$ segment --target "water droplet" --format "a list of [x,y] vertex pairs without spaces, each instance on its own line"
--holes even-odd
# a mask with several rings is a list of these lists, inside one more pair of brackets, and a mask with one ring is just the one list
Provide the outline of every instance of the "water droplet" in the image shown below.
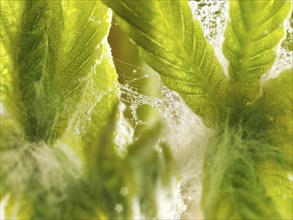
[[5,108],[1,102],[0,103],[0,115],[5,115],[6,113],[6,112]]
[[133,69],[133,73],[136,73],[138,71],[135,69]]
[[119,106],[121,111],[124,112],[126,109],[126,105],[123,103],[121,103],[120,106]]
[[270,116],[269,119],[270,122],[274,122],[275,120],[276,119],[272,116]]
[[75,131],[79,136],[80,132],[80,131],[78,127],[75,129]]
[[128,194],[128,188],[126,187],[122,187],[119,193],[123,196],[129,195]]
[[119,213],[123,211],[123,207],[122,204],[116,204],[115,209],[115,211]]

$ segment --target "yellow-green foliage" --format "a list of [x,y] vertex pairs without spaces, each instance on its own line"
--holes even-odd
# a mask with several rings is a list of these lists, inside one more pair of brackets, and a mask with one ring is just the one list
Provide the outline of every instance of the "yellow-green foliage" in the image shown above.
[[209,44],[204,37],[200,25],[193,17],[186,1],[167,0],[163,1],[121,1],[102,0],[116,13],[119,24],[140,49],[141,57],[154,69],[158,72],[167,87],[178,92],[184,100],[196,114],[202,116],[206,125],[215,129],[215,137],[211,139],[207,146],[204,171],[202,206],[207,219],[292,219],[292,183],[288,177],[292,172],[292,69],[286,71],[277,79],[266,82],[262,89],[260,81],[260,77],[272,67],[276,57],[276,49],[284,36],[284,22],[291,9],[290,1],[231,0],[228,20],[223,47],[223,52],[229,62],[229,81],[224,75],[222,69]]
[[137,46],[142,59],[159,74],[165,85],[179,94],[194,113],[201,116],[206,125],[215,130],[214,135],[207,144],[203,174],[202,205],[206,219],[292,219],[292,172],[292,69],[286,70],[277,78],[261,84],[260,77],[273,67],[276,56],[276,49],[284,36],[284,22],[291,10],[290,1],[266,0],[231,0],[229,17],[223,47],[223,53],[229,61],[229,77],[226,77],[212,47],[204,36],[199,23],[193,16],[186,0],[87,0],[58,0],[20,1],[2,0],[0,23],[1,76],[0,97],[4,110],[1,116],[0,198],[9,197],[6,209],[6,218],[33,219],[101,219],[134,218],[133,203],[138,200],[140,210],[145,217],[156,218],[158,209],[156,199],[158,182],[167,183],[170,177],[172,156],[161,137],[162,124],[152,111],[146,111],[142,118],[148,124],[136,130],[133,142],[125,147],[123,155],[119,155],[115,141],[123,112],[119,95],[119,85],[107,39],[113,10],[120,26]]
[[[1,115],[0,199],[9,198],[5,208],[5,219],[100,219],[133,218],[133,203],[138,199],[143,214],[149,217],[155,217],[157,212],[156,199],[156,187],[159,180],[168,176],[166,170],[171,160],[165,147],[159,143],[161,128],[160,123],[151,125],[148,129],[142,129],[141,136],[129,147],[127,155],[122,158],[118,153],[115,144],[116,126],[121,120],[121,110],[118,92],[119,85],[107,38],[111,24],[112,11],[99,0],[82,1],[60,0],[19,1],[1,0],[0,34],[1,63],[0,67],[1,77],[1,106],[4,110]],[[123,210],[115,210],[117,204]],[[123,188],[129,193],[120,193]],[[155,147],[163,152],[154,151]],[[152,167],[145,169],[151,163]],[[147,187],[143,187],[146,182]]]

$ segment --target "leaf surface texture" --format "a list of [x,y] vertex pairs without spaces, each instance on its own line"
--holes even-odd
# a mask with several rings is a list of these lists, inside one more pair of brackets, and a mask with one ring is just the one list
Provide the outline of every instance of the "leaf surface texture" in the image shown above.
[[107,5],[113,9],[117,16],[118,22],[124,31],[126,31],[134,42],[138,45],[142,57],[146,62],[150,66],[159,73],[163,81],[168,88],[177,91],[194,112],[204,117],[209,125],[218,118],[221,113],[226,91],[226,79],[223,73],[222,68],[214,54],[213,49],[204,37],[199,24],[193,17],[187,1],[113,1],[103,0]]
[[272,67],[276,57],[276,48],[280,42],[284,35],[284,22],[290,12],[291,6],[290,1],[276,1],[272,0],[268,1],[246,1],[236,0],[234,1],[230,1],[230,16],[225,34],[225,39],[223,47],[223,53],[229,61],[229,73],[232,80],[234,93],[239,93],[244,100],[244,102],[251,102],[259,95],[260,87],[259,78]]

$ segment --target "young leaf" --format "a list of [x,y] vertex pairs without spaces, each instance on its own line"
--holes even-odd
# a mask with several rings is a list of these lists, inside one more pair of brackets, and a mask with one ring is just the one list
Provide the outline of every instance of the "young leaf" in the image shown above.
[[1,154],[0,160],[1,168],[0,177],[1,195],[0,197],[4,196],[8,197],[8,202],[5,208],[5,215],[6,219],[36,219],[52,217],[59,217],[61,208],[63,204],[64,199],[68,197],[67,191],[67,187],[75,183],[76,179],[81,176],[80,164],[76,157],[68,146],[62,144],[48,145],[44,143],[32,143],[11,134],[1,138],[1,146],[0,150]]
[[162,183],[165,185],[170,182],[170,178],[174,171],[172,168],[173,163],[173,159],[167,145],[160,142],[162,130],[162,125],[160,121],[158,121],[142,128],[140,134],[135,142],[128,146],[128,154],[124,161],[127,165],[127,170],[131,171],[133,182],[132,186],[134,193],[138,195],[141,213],[148,218],[156,218],[158,210],[157,196],[158,192],[157,187],[158,183]]
[[[9,112],[9,116],[13,118],[24,127],[26,138],[32,140],[54,141],[59,137],[63,135],[66,130],[73,130],[80,116],[86,113],[90,116],[100,97],[107,96],[104,104],[111,106],[111,102],[115,97],[110,98],[109,93],[116,93],[116,74],[111,63],[101,65],[101,61],[108,56],[105,43],[109,30],[111,12],[99,1],[94,0],[82,5],[80,1],[55,0],[57,1],[40,0],[42,1],[18,1],[14,2],[8,1],[1,2],[1,18],[1,42],[3,65],[1,65],[1,100],[4,106]],[[83,108],[77,108],[82,103]]]
[[[1,62],[0,67],[0,101],[3,106],[6,113],[11,118],[13,118],[13,122],[17,124],[20,128],[23,123],[23,107],[20,103],[21,96],[18,85],[17,64],[17,58],[18,54],[17,45],[19,41],[20,30],[22,18],[24,7],[24,1],[11,1],[5,0],[1,2],[1,6],[0,10],[1,14],[0,19],[0,58]],[[3,117],[1,121],[5,120]]]
[[138,136],[134,142],[124,148],[128,152],[122,157],[118,156],[117,150],[114,141],[118,111],[114,110],[102,132],[101,138],[95,142],[94,140],[85,150],[87,157],[86,165],[87,181],[91,194],[92,203],[97,207],[97,216],[110,219],[125,218],[133,218],[133,206],[134,199],[138,199],[142,214],[149,218],[154,218],[157,214],[157,205],[156,201],[157,195],[157,185],[160,180],[169,180],[171,171],[167,170],[172,162],[172,158],[166,146],[160,146],[159,139],[161,136],[162,127],[160,123],[156,123],[142,131],[140,136]]
[[43,138],[47,138],[47,132],[52,125],[52,119],[55,113],[54,96],[52,89],[52,81],[55,71],[55,65],[59,43],[60,35],[62,28],[62,19],[61,1],[25,1],[25,5],[20,28],[19,42],[11,42],[12,44],[16,44],[18,53],[15,61],[17,65],[19,83],[19,87],[21,94],[21,100],[24,107],[25,115],[25,123],[24,128],[28,139],[39,140]]
[[286,32],[286,37],[283,41],[281,45],[282,47],[288,51],[293,51],[293,37],[292,33],[293,27],[293,11],[292,9],[291,14],[289,21],[289,27],[287,31]]
[[205,161],[203,184],[203,194],[202,203],[206,219],[281,219],[279,211],[272,200],[267,193],[265,188],[262,182],[259,178],[256,169],[256,164],[254,159],[256,150],[260,149],[258,154],[262,156],[273,149],[269,145],[258,140],[243,139],[246,131],[240,128],[234,130],[227,127],[213,138],[209,142],[206,154]]
[[[46,0],[39,1],[1,1],[1,50],[1,101],[8,113],[1,117],[1,144],[0,148],[1,180],[1,198],[10,194],[8,213],[20,218],[60,218],[64,201],[73,192],[80,196],[85,196],[79,185],[87,185],[82,178],[81,172],[74,172],[80,167],[81,147],[100,136],[101,130],[108,118],[117,99],[117,76],[112,62],[107,38],[111,20],[111,11],[99,1],[76,1],[58,0],[54,1]],[[76,155],[71,151],[75,146],[79,146],[79,150]],[[66,206],[65,216],[72,207]],[[23,210],[16,208],[24,205],[27,208]],[[81,129],[80,133],[75,131]]]
[[[290,178],[292,171],[292,104],[293,97],[292,88],[292,69],[284,71],[277,79],[270,80],[265,83],[263,87],[263,97],[259,98],[251,105],[245,107],[241,106],[234,106],[235,115],[232,115],[232,122],[227,128],[223,128],[224,132],[219,132],[218,136],[211,140],[207,150],[203,186],[203,198],[202,202],[206,217],[211,218],[221,218],[225,219],[242,218],[247,218],[256,219],[263,218],[270,219],[274,218],[283,219],[292,219],[292,206],[293,202],[292,193],[292,184]],[[225,162],[225,158],[230,158],[226,161]],[[223,201],[219,198],[225,198]]]
[[264,120],[266,127],[262,127],[270,141],[281,154],[281,160],[276,160],[279,158],[268,158],[261,161],[258,165],[258,172],[261,179],[267,190],[269,196],[271,196],[283,218],[292,219],[293,200],[292,191],[293,189],[291,177],[292,179],[293,151],[292,145],[293,143],[292,131],[293,133],[293,120],[292,116],[293,108],[293,94],[292,81],[293,73],[292,68],[285,71],[277,78],[266,82],[263,88],[263,98],[255,103],[255,108],[259,110],[259,115]]
[[226,80],[221,67],[213,52],[213,49],[204,37],[199,24],[193,17],[187,1],[174,1],[170,0],[166,1],[120,1],[102,0],[118,15],[117,20],[123,30],[127,32],[133,41],[138,45],[142,58],[154,69],[160,74],[163,81],[169,88],[178,92],[192,109],[196,113],[204,117],[208,124],[214,124],[221,113],[225,97]]
[[[283,154],[284,158],[287,163],[291,165],[293,164],[292,151],[292,144],[293,120],[292,116],[293,108],[293,89],[292,85],[293,75],[293,69],[291,68],[282,72],[276,79],[272,79],[266,82],[263,87],[263,97],[258,100],[252,107],[254,114],[264,121],[263,131],[267,132],[267,135],[274,145],[276,145]],[[255,114],[258,110],[259,113]]]
[[[99,119],[107,120],[108,116],[102,113],[106,111],[111,112],[110,106],[114,106],[112,102],[117,91],[117,75],[112,62],[110,53],[107,42],[106,42],[111,22],[111,12],[99,1],[88,1],[84,5],[82,1],[72,1],[62,0],[64,29],[61,36],[61,45],[59,49],[58,60],[56,64],[56,75],[53,82],[53,89],[58,93],[58,116],[56,120],[54,130],[55,136],[60,136],[68,126],[68,123],[72,124],[77,123],[80,117],[84,117],[92,118],[91,114],[99,114]],[[94,121],[98,126],[103,127],[105,122]],[[75,126],[71,126],[70,130],[74,129]],[[102,100],[103,104],[98,102]]]
[[247,1],[236,0],[234,1],[230,1],[230,19],[225,34],[225,40],[223,48],[223,51],[230,63],[229,68],[229,72],[232,80],[233,86],[232,92],[239,94],[244,103],[253,101],[259,94],[260,89],[259,80],[262,74],[269,70],[272,66],[276,57],[276,48],[280,41],[284,35],[284,30],[283,23],[292,7],[290,1],[279,1],[275,0],[267,1],[262,0],[262,1],[257,0]]

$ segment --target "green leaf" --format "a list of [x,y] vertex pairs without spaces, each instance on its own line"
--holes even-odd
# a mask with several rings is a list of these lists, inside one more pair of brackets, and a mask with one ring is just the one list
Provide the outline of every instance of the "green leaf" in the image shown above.
[[289,21],[289,27],[287,31],[286,32],[286,37],[283,41],[281,45],[282,47],[288,51],[293,51],[293,37],[292,33],[293,27],[293,11],[292,9],[291,14]]
[[260,140],[247,139],[243,138],[246,134],[246,130],[241,128],[234,130],[227,127],[222,131],[217,133],[209,142],[206,153],[205,160],[203,183],[203,195],[202,202],[205,218],[210,219],[282,219],[278,210],[258,175],[257,168],[257,164],[254,158],[259,148],[259,154],[265,157],[273,148]]
[[[100,1],[93,0],[83,4],[79,1],[58,0],[54,1],[43,0],[39,1],[1,1],[1,41],[1,58],[3,65],[1,63],[1,101],[11,117],[24,128],[24,132],[27,139],[39,141],[43,140],[53,142],[67,131],[75,130],[80,116],[97,114],[101,111],[101,118],[107,118],[107,114],[102,113],[108,111],[117,93],[116,85],[117,83],[115,70],[113,64],[102,60],[111,59],[106,41],[111,23],[110,19],[111,13]],[[101,100],[103,95],[103,104],[109,107],[105,109],[97,108],[97,100]],[[103,126],[106,122],[101,122],[99,126]]]
[[104,0],[103,2],[113,9],[117,16],[117,20],[122,29],[128,33],[131,38],[139,47],[142,58],[154,69],[160,74],[163,81],[167,87],[178,92],[194,112],[204,117],[208,124],[215,123],[221,113],[223,104],[225,99],[226,79],[211,46],[204,37],[199,24],[193,17],[187,1],[118,1]]
[[233,85],[232,92],[239,94],[239,97],[244,103],[253,101],[259,94],[260,87],[259,80],[262,74],[266,73],[272,66],[276,57],[276,48],[280,41],[284,35],[284,27],[283,23],[292,7],[290,1],[279,1],[275,0],[265,1],[264,0],[260,1],[256,0],[248,1],[234,0],[236,1],[230,1],[230,17],[225,34],[225,41],[223,47],[223,51],[230,63],[229,68],[229,73],[231,77]]
[[26,134],[29,139],[38,140],[42,138],[47,138],[47,131],[52,125],[52,119],[54,116],[56,106],[53,105],[54,96],[51,89],[52,85],[52,81],[55,71],[55,64],[57,57],[57,49],[60,43],[60,36],[62,28],[62,18],[61,1],[43,1],[26,1],[25,3],[23,15],[19,32],[20,33],[18,42],[11,42],[12,44],[16,44],[18,53],[15,61],[17,64],[19,87],[21,95],[21,100],[24,107],[25,115],[25,130]]
[[[168,149],[168,147],[159,142],[161,137],[162,127],[160,123],[153,124],[142,131],[140,136],[137,136],[135,141],[129,145],[124,147],[127,152],[124,156],[118,156],[117,147],[114,142],[118,116],[119,109],[114,110],[102,132],[101,138],[95,142],[93,142],[85,149],[86,159],[86,171],[87,181],[92,200],[90,203],[94,204],[97,208],[97,217],[113,219],[122,218],[133,218],[133,206],[135,199],[139,200],[141,212],[147,218],[155,218],[157,214],[157,183],[168,183],[172,174],[171,165],[173,160]],[[122,210],[116,209],[118,205]]]
[[[279,219],[292,219],[293,198],[292,193],[293,188],[292,183],[292,169],[287,169],[280,165],[276,162],[271,160],[266,160],[268,161],[263,161],[258,164],[258,175],[261,181],[265,187],[268,195],[272,198],[276,208],[280,214],[281,218]],[[292,143],[290,146],[292,147]],[[292,156],[292,149],[291,154]]]
[[293,110],[292,69],[288,69],[282,73],[278,78],[270,80],[264,83],[263,88],[263,95],[250,105],[242,109],[241,105],[234,108],[235,114],[232,119],[232,123],[225,127],[211,140],[208,146],[205,158],[205,167],[203,185],[203,197],[202,202],[206,218],[229,219],[241,218],[258,219],[262,218],[271,219],[292,219],[293,200],[292,193],[292,180],[290,180],[292,173],[292,129],[293,121],[292,114]]
[[43,142],[39,143],[32,143],[10,133],[5,137],[1,137],[1,146],[0,150],[1,154],[0,160],[1,168],[0,176],[1,196],[9,197],[5,210],[5,215],[6,219],[36,219],[52,217],[53,218],[59,218],[63,206],[63,202],[68,196],[67,188],[73,184],[76,184],[77,180],[81,177],[80,163],[70,148],[66,145],[60,143],[53,145],[48,145]]
[[[91,142],[84,150],[86,157],[85,166],[87,187],[84,189],[84,194],[90,196],[90,200],[84,199],[86,201],[81,201],[78,209],[84,205],[81,204],[86,203],[93,204],[92,206],[96,207],[95,215],[90,218],[108,219],[127,218],[131,218],[131,197],[125,197],[120,192],[122,187],[128,187],[127,179],[129,175],[121,158],[116,151],[116,147],[114,143],[116,125],[119,115],[119,110],[118,105],[116,105],[108,118],[107,122],[103,129],[99,138]],[[116,205],[121,206],[122,210],[115,210]],[[82,212],[77,218],[84,218],[84,214]]]
[[[108,119],[117,100],[117,76],[112,60],[107,38],[111,22],[111,11],[99,1],[39,0],[41,1],[1,1],[1,102],[4,106],[7,113],[1,116],[0,148],[1,180],[1,193],[0,198],[9,195],[7,216],[18,217],[23,219],[50,218],[56,219],[61,217],[75,216],[68,213],[73,209],[75,202],[81,206],[85,205],[75,201],[89,194],[84,191],[91,187],[84,179],[81,169],[81,163],[80,159],[84,159],[83,153],[84,147],[100,138],[101,131]],[[95,203],[89,205],[91,211],[95,213],[97,207]],[[84,211],[83,217],[89,217],[88,213]],[[63,203],[71,200],[70,206]],[[80,197],[69,196],[74,193]]]
[[150,125],[142,127],[140,134],[135,142],[128,146],[128,154],[126,158],[124,158],[124,162],[128,165],[126,170],[130,170],[133,180],[132,187],[135,194],[137,194],[139,201],[141,213],[148,218],[157,218],[158,210],[158,204],[157,200],[159,191],[158,184],[163,184],[163,186],[167,186],[172,176],[175,172],[173,165],[173,157],[167,145],[160,140],[162,136],[162,125],[159,120],[151,123],[149,118]]
[[[113,104],[113,100],[117,98],[117,87],[117,75],[113,64],[111,60],[111,55],[108,47],[107,38],[111,22],[111,12],[99,1],[87,1],[85,5],[80,1],[72,1],[62,0],[64,22],[64,28],[61,38],[61,46],[59,49],[59,58],[57,64],[57,73],[53,83],[53,89],[58,93],[58,117],[55,124],[55,135],[59,136],[63,133],[65,129],[73,130],[80,117],[88,117],[87,122],[92,116],[92,114],[98,115],[99,119],[104,120],[103,122],[95,121],[98,127],[103,127]],[[67,127],[69,123],[71,127]],[[82,125],[78,127],[81,129]]]
[[13,118],[13,122],[17,124],[19,128],[23,123],[23,107],[20,103],[21,96],[18,85],[17,64],[17,58],[18,54],[17,45],[19,41],[20,30],[21,24],[21,20],[24,8],[24,1],[9,1],[5,0],[0,2],[1,6],[0,10],[1,14],[0,19],[0,61],[1,59],[0,68],[0,101],[3,106],[6,113],[11,118]]
[[261,112],[267,123],[267,134],[271,139],[272,143],[276,145],[283,153],[283,155],[286,159],[287,162],[291,165],[293,165],[293,158],[289,155],[292,155],[292,146],[293,120],[292,116],[293,108],[293,70],[292,68],[282,72],[276,79],[272,79],[266,82],[263,87],[263,97],[259,101],[255,103],[255,107],[262,109]]
[[271,196],[283,218],[288,219],[292,219],[293,199],[292,193],[293,187],[291,177],[292,179],[293,151],[292,145],[293,143],[293,139],[292,135],[293,131],[293,120],[292,116],[293,108],[293,89],[292,87],[293,73],[292,68],[281,73],[281,74],[278,78],[267,81],[263,87],[263,97],[259,101],[255,103],[255,106],[259,111],[258,115],[262,115],[263,120],[266,126],[262,129],[266,132],[266,135],[270,141],[281,154],[281,159],[277,161],[277,158],[267,158],[259,162],[258,167],[258,172],[261,179],[266,188],[269,195]]

